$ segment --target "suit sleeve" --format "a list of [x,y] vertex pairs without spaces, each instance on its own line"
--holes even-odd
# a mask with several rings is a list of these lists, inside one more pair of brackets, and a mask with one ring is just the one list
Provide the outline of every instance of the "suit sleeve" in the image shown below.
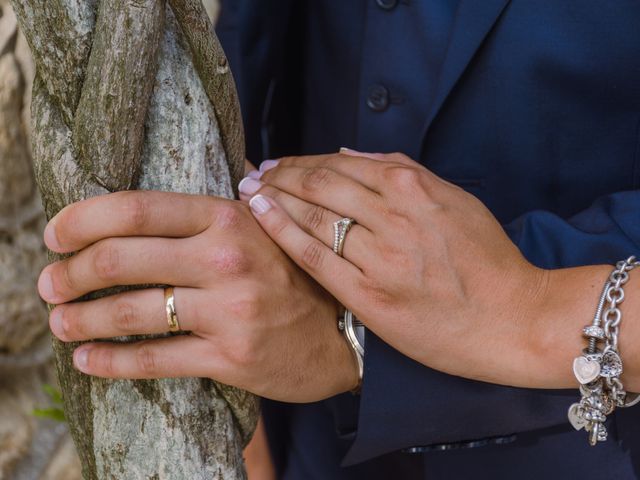
[[[347,465],[360,462],[387,452],[413,447],[474,441],[565,424],[567,407],[576,400],[577,390],[549,390],[516,388],[473,381],[435,371],[404,356],[367,331],[364,378],[356,437],[343,463]],[[620,259],[640,254],[640,190],[616,193],[600,198],[589,208],[566,220],[546,211],[533,211],[523,215],[503,228],[528,260],[538,266],[551,269],[605,263],[613,264]]]
[[221,14],[216,26],[216,33],[223,47],[231,68],[237,89],[243,115],[247,158],[255,164],[259,164],[269,152],[265,119],[269,109],[274,81],[282,76],[286,37],[291,21],[293,0],[264,1],[260,2],[244,0],[222,0]]

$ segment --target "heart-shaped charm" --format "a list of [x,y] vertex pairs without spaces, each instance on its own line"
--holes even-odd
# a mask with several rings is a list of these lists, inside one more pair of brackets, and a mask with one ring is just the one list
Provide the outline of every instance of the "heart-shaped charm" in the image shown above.
[[603,354],[602,360],[601,369],[600,375],[607,378],[618,377],[622,374],[623,370],[622,362],[619,355],[613,350],[610,350]]
[[581,384],[587,384],[599,377],[601,368],[600,363],[594,360],[591,360],[583,356],[579,356],[574,359],[573,366],[573,371],[576,378]]
[[570,423],[576,430],[580,430],[586,426],[587,422],[581,415],[580,412],[581,408],[579,403],[575,403],[570,406],[568,413],[568,418]]

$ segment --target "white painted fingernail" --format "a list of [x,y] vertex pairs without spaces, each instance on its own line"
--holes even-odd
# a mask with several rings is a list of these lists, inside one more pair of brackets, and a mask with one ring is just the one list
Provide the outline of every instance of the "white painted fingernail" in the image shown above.
[[260,215],[267,213],[272,207],[270,203],[264,196],[260,195],[256,195],[250,200],[249,204],[253,212]]
[[341,147],[339,151],[339,153],[350,156],[365,156],[369,154],[362,152],[349,148],[345,147]]
[[263,173],[258,170],[251,170],[247,175],[247,177],[252,178],[257,180],[258,178],[259,180]]
[[269,170],[274,168],[279,164],[279,160],[266,160],[261,163],[259,170],[263,173]]
[[246,177],[239,183],[238,188],[240,192],[248,196],[253,195],[261,188],[263,184],[259,181],[249,177]]
[[339,153],[346,156],[357,157],[367,158],[377,160],[383,160],[386,155],[379,153],[373,153],[363,152],[355,150],[345,147],[341,147]]

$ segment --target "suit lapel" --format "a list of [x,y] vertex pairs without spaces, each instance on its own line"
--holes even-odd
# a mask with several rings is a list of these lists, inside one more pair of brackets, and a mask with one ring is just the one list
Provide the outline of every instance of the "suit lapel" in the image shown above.
[[422,141],[424,140],[428,130],[453,88],[489,32],[510,0],[460,0],[449,43],[440,73],[432,103],[423,132]]

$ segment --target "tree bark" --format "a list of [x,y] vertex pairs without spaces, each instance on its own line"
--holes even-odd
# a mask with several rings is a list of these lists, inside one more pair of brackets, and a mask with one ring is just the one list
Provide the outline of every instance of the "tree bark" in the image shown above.
[[0,478],[16,480],[80,480],[80,467],[65,424],[32,415],[33,409],[51,407],[51,400],[43,390],[43,384],[55,384],[55,374],[48,331],[45,304],[39,299],[35,285],[38,273],[46,263],[46,252],[42,240],[42,230],[45,223],[44,214],[34,180],[28,140],[29,135],[28,118],[33,65],[24,37],[19,34],[16,18],[7,0],[0,0],[0,312],[0,435]]
[[[36,66],[32,108],[33,152],[36,178],[49,219],[67,204],[93,196],[126,189],[151,189],[232,197],[243,169],[244,155],[239,108],[227,62],[200,0],[107,0],[11,0],[34,57]],[[257,416],[257,401],[251,394],[204,379],[168,379],[156,381],[113,381],[85,376],[73,368],[71,357],[76,345],[53,341],[58,373],[65,401],[65,413],[82,462],[84,479],[244,479],[242,449],[253,432]],[[89,295],[85,300],[122,290],[113,289]]]

